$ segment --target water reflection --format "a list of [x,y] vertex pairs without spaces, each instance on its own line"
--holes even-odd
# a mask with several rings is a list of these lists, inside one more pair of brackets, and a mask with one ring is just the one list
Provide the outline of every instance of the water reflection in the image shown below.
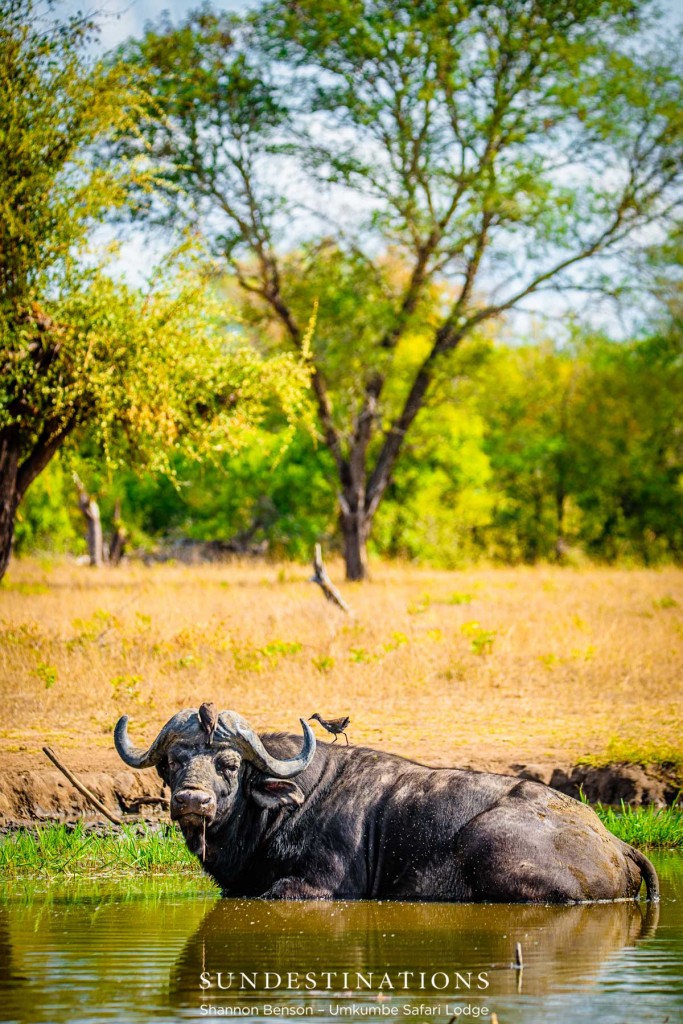
[[[605,962],[621,950],[656,934],[659,906],[632,902],[568,907],[551,906],[366,903],[335,904],[222,901],[211,909],[188,941],[172,973],[170,992],[173,1005],[182,1007],[278,1004],[312,1006],[317,1015],[343,995],[357,1002],[440,1003],[445,1007],[446,997],[485,1004],[493,996],[520,992],[537,997],[561,988],[591,986]],[[524,972],[513,969],[515,943],[523,944]]]
[[[683,857],[656,857],[664,894],[661,909],[637,903],[568,907],[370,903],[271,903],[219,900],[213,892],[172,879],[103,885],[94,881],[76,888],[43,884],[43,890],[0,888],[0,1018],[27,1024],[146,1024],[150,1021],[207,1020],[200,1007],[258,1009],[261,1018],[267,1005],[310,1010],[314,1022],[333,1021],[330,1006],[358,1006],[383,1011],[395,1009],[397,1020],[447,1024],[446,1007],[463,1009],[497,1014],[502,1024],[574,1024],[683,1021]],[[200,972],[245,972],[255,987],[202,991]],[[511,969],[516,941],[522,943],[525,965],[518,991],[519,972]],[[313,973],[315,989],[305,988],[305,974]],[[489,987],[479,988],[475,979],[484,972]],[[280,976],[272,979],[266,988],[265,971]],[[394,988],[381,983],[386,974]]]

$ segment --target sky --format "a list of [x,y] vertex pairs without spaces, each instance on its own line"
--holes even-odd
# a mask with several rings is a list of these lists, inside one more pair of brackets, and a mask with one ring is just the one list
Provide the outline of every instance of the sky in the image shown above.
[[[169,11],[174,21],[184,16],[187,12],[200,6],[203,0],[102,0],[86,3],[82,0],[62,0],[57,8],[70,14],[75,13],[95,14],[102,27],[101,41],[105,49],[115,46],[132,36],[141,34],[147,21],[156,21],[163,11]],[[213,0],[212,5],[215,9],[239,12],[254,6],[254,0]],[[679,3],[683,10],[683,0]]]
[[[201,0],[102,0],[89,4],[79,0],[61,0],[61,8],[68,13],[101,13],[103,46],[107,48],[114,46],[131,36],[140,34],[146,22],[156,20],[163,11],[169,11],[174,19],[181,17],[187,12],[201,5]],[[212,5],[219,10],[243,11],[255,6],[256,0],[213,0]],[[660,0],[662,8],[670,13],[679,22],[683,21],[683,0]]]
[[[113,48],[132,36],[141,36],[147,22],[156,21],[164,11],[168,11],[174,21],[181,19],[190,11],[201,6],[203,0],[89,0],[57,0],[55,10],[59,15],[81,13],[94,16],[101,26],[100,45],[104,51]],[[140,285],[147,279],[150,269],[163,255],[167,248],[167,243],[144,232],[138,237],[129,235],[120,238],[121,246],[119,256],[114,265],[115,271],[122,274],[131,284]],[[670,24],[683,24],[683,0],[658,0]],[[219,10],[242,12],[254,7],[260,0],[210,0],[211,6]],[[604,315],[599,313],[597,322],[614,334],[628,333],[629,326],[616,322],[614,310],[610,308]],[[564,310],[551,295],[539,302],[537,313],[544,312],[553,319],[563,316]],[[529,330],[531,323],[526,312],[520,311],[516,318]],[[105,241],[111,240],[111,230],[107,228],[101,230]]]

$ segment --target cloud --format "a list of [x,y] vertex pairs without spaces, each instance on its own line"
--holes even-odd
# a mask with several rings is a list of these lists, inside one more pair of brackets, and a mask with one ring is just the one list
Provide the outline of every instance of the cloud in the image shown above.
[[[169,11],[174,20],[180,19],[191,10],[201,7],[201,0],[104,0],[102,6],[92,6],[85,4],[80,0],[63,0],[55,12],[66,16],[84,12],[90,15],[101,25],[100,47],[105,50],[113,48],[132,36],[142,35],[146,22],[157,20],[164,11]],[[213,5],[216,9],[243,12],[254,6],[253,0],[215,0]]]

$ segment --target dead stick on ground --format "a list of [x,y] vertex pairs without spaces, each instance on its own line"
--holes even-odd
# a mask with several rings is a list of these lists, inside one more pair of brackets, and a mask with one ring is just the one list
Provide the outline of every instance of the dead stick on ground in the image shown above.
[[321,545],[316,543],[313,564],[314,574],[309,580],[318,584],[321,588],[327,600],[330,600],[346,613],[352,615],[351,609],[346,603],[338,590],[331,581],[323,564]]
[[81,794],[101,813],[109,820],[113,823],[119,825],[122,823],[121,818],[108,810],[70,771],[59,760],[50,747],[44,746],[42,749],[45,754],[52,762]]

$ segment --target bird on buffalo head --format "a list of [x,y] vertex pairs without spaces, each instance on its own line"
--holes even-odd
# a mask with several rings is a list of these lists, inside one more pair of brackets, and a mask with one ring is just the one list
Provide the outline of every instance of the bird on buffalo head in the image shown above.
[[345,737],[347,746],[349,742],[345,731],[348,727],[350,720],[348,716],[330,720],[324,720],[317,712],[308,720],[317,720],[324,729],[335,736],[333,742],[336,742],[338,735],[341,734]]
[[215,705],[211,702],[204,702],[200,707],[198,713],[201,726],[207,736],[207,746],[212,744],[213,737],[218,721],[218,711]]

